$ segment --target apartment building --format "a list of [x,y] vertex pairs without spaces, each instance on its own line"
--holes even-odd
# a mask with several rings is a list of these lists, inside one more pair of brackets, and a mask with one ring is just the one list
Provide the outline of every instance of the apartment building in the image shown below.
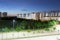
[[55,19],[53,20],[58,20],[59,22],[60,18],[60,12],[55,12],[57,11],[54,12],[53,10],[52,12],[48,12],[44,13],[46,15],[42,18],[45,20],[45,19],[48,20]]
[[7,17],[7,12],[0,12],[0,17]]
[[0,17],[8,17],[6,18],[11,17],[16,18],[14,17],[19,18],[27,19],[40,20],[51,20],[52,19],[60,21],[60,11],[50,11],[48,12],[38,12],[26,13],[22,13],[15,15],[16,14],[10,15],[12,14],[7,15],[7,12],[0,12]]
[[7,17],[7,12],[3,12],[3,17]]
[[1,16],[1,11],[0,13],[0,18]]
[[30,19],[39,20],[51,20],[52,19],[60,21],[60,11],[51,11],[47,12],[35,12],[23,14],[18,14],[17,17],[20,18]]
[[21,18],[28,19],[32,19],[36,20],[35,15],[36,15],[33,11],[32,13],[20,14],[17,15],[17,18]]

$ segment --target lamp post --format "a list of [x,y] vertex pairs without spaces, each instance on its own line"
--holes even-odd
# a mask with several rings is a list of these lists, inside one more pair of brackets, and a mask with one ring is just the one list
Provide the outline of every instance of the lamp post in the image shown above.
[[13,31],[14,29],[15,19],[13,19]]
[[[14,32],[14,29],[15,19],[13,19],[13,30]],[[13,37],[14,37],[14,33],[13,32]]]

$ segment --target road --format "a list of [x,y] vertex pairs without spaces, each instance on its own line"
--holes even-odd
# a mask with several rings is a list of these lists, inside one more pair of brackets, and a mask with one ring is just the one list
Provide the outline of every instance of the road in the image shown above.
[[52,36],[47,36],[37,37],[27,38],[15,39],[11,39],[14,40],[58,40],[59,39],[60,40],[60,35],[54,35]]

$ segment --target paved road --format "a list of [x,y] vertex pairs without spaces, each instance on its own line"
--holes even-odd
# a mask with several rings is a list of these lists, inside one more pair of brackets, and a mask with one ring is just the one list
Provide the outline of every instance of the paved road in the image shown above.
[[11,39],[14,40],[58,40],[59,39],[60,40],[60,35],[52,35],[54,36],[49,36],[37,37],[28,38],[16,39]]

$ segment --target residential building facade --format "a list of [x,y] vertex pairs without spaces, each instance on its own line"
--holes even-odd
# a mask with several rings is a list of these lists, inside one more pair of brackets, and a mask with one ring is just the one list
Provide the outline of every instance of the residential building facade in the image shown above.
[[23,14],[18,14],[17,17],[20,18],[28,19],[41,20],[51,20],[52,19],[60,21],[60,11],[56,12],[58,11],[52,11],[48,12],[35,12]]
[[2,12],[4,13],[0,12],[0,17],[7,17],[7,12]]

